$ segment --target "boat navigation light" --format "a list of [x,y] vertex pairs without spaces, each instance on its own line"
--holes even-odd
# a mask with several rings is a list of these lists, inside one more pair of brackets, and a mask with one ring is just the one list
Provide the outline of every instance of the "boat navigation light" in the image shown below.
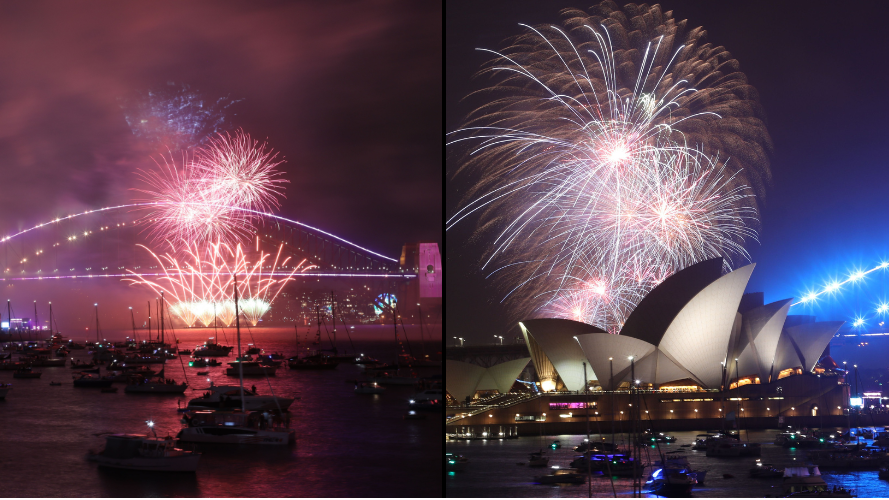
[[409,404],[414,404],[415,402],[415,400],[409,400]]
[[146,422],[149,427],[153,427],[154,426],[154,422],[150,420],[148,421],[146,421]]

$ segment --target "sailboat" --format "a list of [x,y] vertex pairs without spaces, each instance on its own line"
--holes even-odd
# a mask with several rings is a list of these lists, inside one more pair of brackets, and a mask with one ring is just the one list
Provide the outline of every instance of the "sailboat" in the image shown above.
[[[246,411],[245,391],[243,377],[243,364],[238,364],[239,378],[240,383],[238,389],[241,406],[240,410],[210,410],[194,412],[193,416],[183,415],[183,422],[186,426],[176,435],[181,442],[235,444],[286,445],[295,441],[295,431],[289,428],[289,413],[279,407],[271,412]],[[241,346],[238,301],[237,272],[234,276],[237,341],[239,359],[242,355]],[[224,402],[223,394],[219,393],[220,405]],[[280,425],[283,418],[285,425]]]
[[[334,369],[338,366],[339,362],[327,355],[316,351],[312,355],[300,358],[298,354],[288,359],[288,368],[296,370],[309,370]],[[320,311],[316,309],[318,332],[318,338],[320,338],[320,332],[321,322]]]

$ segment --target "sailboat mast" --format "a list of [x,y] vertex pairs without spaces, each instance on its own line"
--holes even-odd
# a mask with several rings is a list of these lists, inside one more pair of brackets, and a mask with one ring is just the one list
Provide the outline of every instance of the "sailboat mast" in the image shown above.
[[37,310],[36,299],[34,302],[34,321],[35,325],[39,327],[39,324]]
[[49,326],[51,337],[53,334],[53,319],[54,321],[52,310],[52,306],[50,301],[49,303],[49,307],[50,315],[49,322]]
[[134,342],[137,342],[136,334],[136,330],[134,316],[133,310],[132,306],[129,307],[131,314],[131,321],[133,333],[133,336]]
[[147,322],[148,328],[148,340],[150,343],[151,337],[151,315],[150,317],[151,311],[150,305],[150,301],[151,300],[147,301],[148,305],[148,324]]
[[316,338],[316,343],[320,343],[320,330],[321,324],[320,311],[320,307],[316,306],[317,331]]
[[241,350],[240,323],[239,325],[239,301],[237,281],[237,273],[235,273],[234,284],[235,289],[234,294],[234,299],[236,311],[236,328],[237,336],[238,364],[239,372],[240,392],[241,408],[242,412],[245,412],[245,406],[243,376],[243,362]]
[[164,300],[164,293],[162,290],[161,294],[160,305],[160,326],[161,344],[162,346],[165,340],[164,337],[164,305],[165,307]]
[[331,308],[333,328],[333,350],[334,354],[338,354],[336,338],[336,326],[335,307],[335,303],[334,292],[332,291],[330,292],[331,302]]
[[94,304],[95,309],[96,327],[96,333],[97,343],[100,342],[99,337],[99,320],[97,307],[97,303]]

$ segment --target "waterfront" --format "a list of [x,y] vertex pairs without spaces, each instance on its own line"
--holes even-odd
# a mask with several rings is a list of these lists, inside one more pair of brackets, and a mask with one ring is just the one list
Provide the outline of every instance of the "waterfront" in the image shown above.
[[[245,378],[245,386],[255,385],[260,393],[300,397],[291,407],[297,443],[286,447],[198,446],[203,453],[197,474],[145,473],[101,469],[87,460],[88,450],[101,447],[103,439],[95,435],[104,432],[146,433],[146,420],[154,420],[159,437],[179,432],[181,415],[176,411],[178,399],[184,407],[188,399],[199,396],[210,380],[219,385],[237,385],[237,378],[225,376],[226,362],[235,359],[233,354],[218,367],[204,368],[182,367],[178,359],[166,362],[165,377],[182,381],[187,374],[189,387],[184,396],[125,394],[120,383],[118,393],[102,393],[97,389],[74,388],[71,383],[73,370],[68,367],[37,368],[44,373],[40,379],[12,379],[12,371],[0,371],[0,381],[14,385],[5,401],[0,400],[0,424],[5,496],[25,497],[122,497],[145,496],[207,497],[413,497],[440,496],[442,489],[441,468],[428,460],[441,454],[441,424],[434,412],[425,420],[403,420],[408,398],[417,391],[410,386],[389,386],[383,395],[354,394],[350,381],[361,375],[358,365],[341,364],[333,371],[291,371],[282,366],[274,378]],[[351,335],[357,351],[382,360],[392,360],[397,352],[390,325],[357,326]],[[252,328],[254,342],[268,353],[279,351],[290,357],[295,351],[293,328]],[[212,329],[176,329],[172,336],[181,340],[180,348],[192,348],[214,334]],[[419,327],[407,326],[414,355],[421,353]],[[234,345],[233,327],[218,335],[221,344]],[[427,333],[426,352],[435,356],[442,344],[429,342]],[[122,340],[132,332],[105,333],[108,340]],[[440,373],[441,368],[417,370],[422,377]],[[340,333],[339,346],[353,352],[348,340]],[[87,351],[72,351],[76,359],[87,360]],[[253,342],[245,328],[242,332],[242,345]],[[62,381],[63,386],[49,386],[50,381]],[[329,347],[325,337],[319,347]],[[72,339],[83,343],[84,335]],[[209,369],[209,376],[196,375]],[[432,330],[440,338],[439,326]],[[94,340],[94,332],[85,336]]]
[[[573,447],[581,443],[585,437],[581,435],[546,435],[534,437],[523,437],[516,440],[454,441],[446,442],[446,451],[466,456],[470,461],[465,471],[447,473],[445,485],[446,497],[586,497],[588,492],[587,484],[571,485],[537,485],[532,478],[548,473],[545,468],[531,468],[516,463],[527,462],[530,453],[544,449],[550,458],[549,466],[558,465],[566,469],[570,461],[580,453],[573,452]],[[693,490],[692,497],[736,498],[783,497],[782,479],[750,479],[747,470],[752,467],[755,459],[750,457],[726,458],[706,457],[704,451],[695,451],[680,445],[692,443],[696,434],[707,432],[703,430],[670,433],[677,438],[675,443],[661,445],[664,451],[683,451],[693,468],[707,470],[706,484]],[[889,481],[879,480],[877,470],[857,471],[821,470],[827,485],[851,488],[858,497],[889,498]],[[763,444],[761,461],[779,467],[805,464],[805,450],[787,449],[772,444],[777,430],[755,430],[749,432],[749,441]],[[614,478],[614,493],[608,476],[592,475],[592,493],[597,497],[632,497],[632,478]],[[560,439],[562,447],[556,450],[548,449],[554,439]],[[651,449],[651,461],[656,460],[656,449]],[[742,431],[742,439],[748,439],[748,431]],[[593,440],[601,439],[601,435],[592,435]],[[734,478],[724,478],[723,474],[732,474]]]

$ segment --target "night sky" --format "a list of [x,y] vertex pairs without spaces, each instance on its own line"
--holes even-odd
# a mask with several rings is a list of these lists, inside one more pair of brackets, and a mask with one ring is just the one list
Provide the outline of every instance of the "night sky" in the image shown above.
[[128,123],[134,102],[153,93],[186,89],[211,107],[221,99],[225,102],[221,131],[240,128],[280,152],[289,184],[279,214],[320,228],[397,259],[405,242],[442,241],[441,162],[441,8],[434,2],[383,1],[371,2],[155,2],[17,2],[0,4],[0,231],[4,234],[82,210],[129,202],[137,196],[135,170],[153,166],[152,159],[175,148],[176,138],[165,134],[136,134]]
[[[689,19],[689,27],[703,26],[709,32],[705,41],[726,47],[739,62],[750,83],[758,89],[776,151],[770,160],[773,182],[764,201],[761,216],[760,244],[748,247],[756,267],[747,291],[763,291],[767,302],[801,295],[810,289],[820,290],[830,279],[845,280],[853,271],[870,269],[889,257],[889,233],[885,229],[889,214],[885,194],[889,171],[886,166],[887,73],[884,66],[889,5],[875,3],[821,8],[819,3],[754,1],[737,2],[661,1],[664,12],[672,10],[676,19]],[[471,77],[489,57],[474,48],[502,49],[506,38],[521,31],[518,22],[533,25],[560,22],[559,10],[565,6],[588,8],[593,2],[449,2],[446,24],[447,131],[458,129],[473,104],[461,99],[482,84]],[[478,270],[477,261],[486,241],[472,238],[473,222],[449,230],[447,337],[462,336],[470,342],[492,342],[493,335],[518,334],[518,328],[508,323],[499,302],[503,295]],[[870,273],[862,286],[847,289],[838,297],[819,301],[817,306],[795,306],[790,314],[815,314],[819,320],[852,320],[857,314],[870,315],[880,300],[889,299],[889,270]],[[447,215],[455,212],[463,186],[449,178]],[[458,155],[448,154],[448,174],[457,167]],[[879,319],[868,319],[872,331],[883,331],[876,324]]]

